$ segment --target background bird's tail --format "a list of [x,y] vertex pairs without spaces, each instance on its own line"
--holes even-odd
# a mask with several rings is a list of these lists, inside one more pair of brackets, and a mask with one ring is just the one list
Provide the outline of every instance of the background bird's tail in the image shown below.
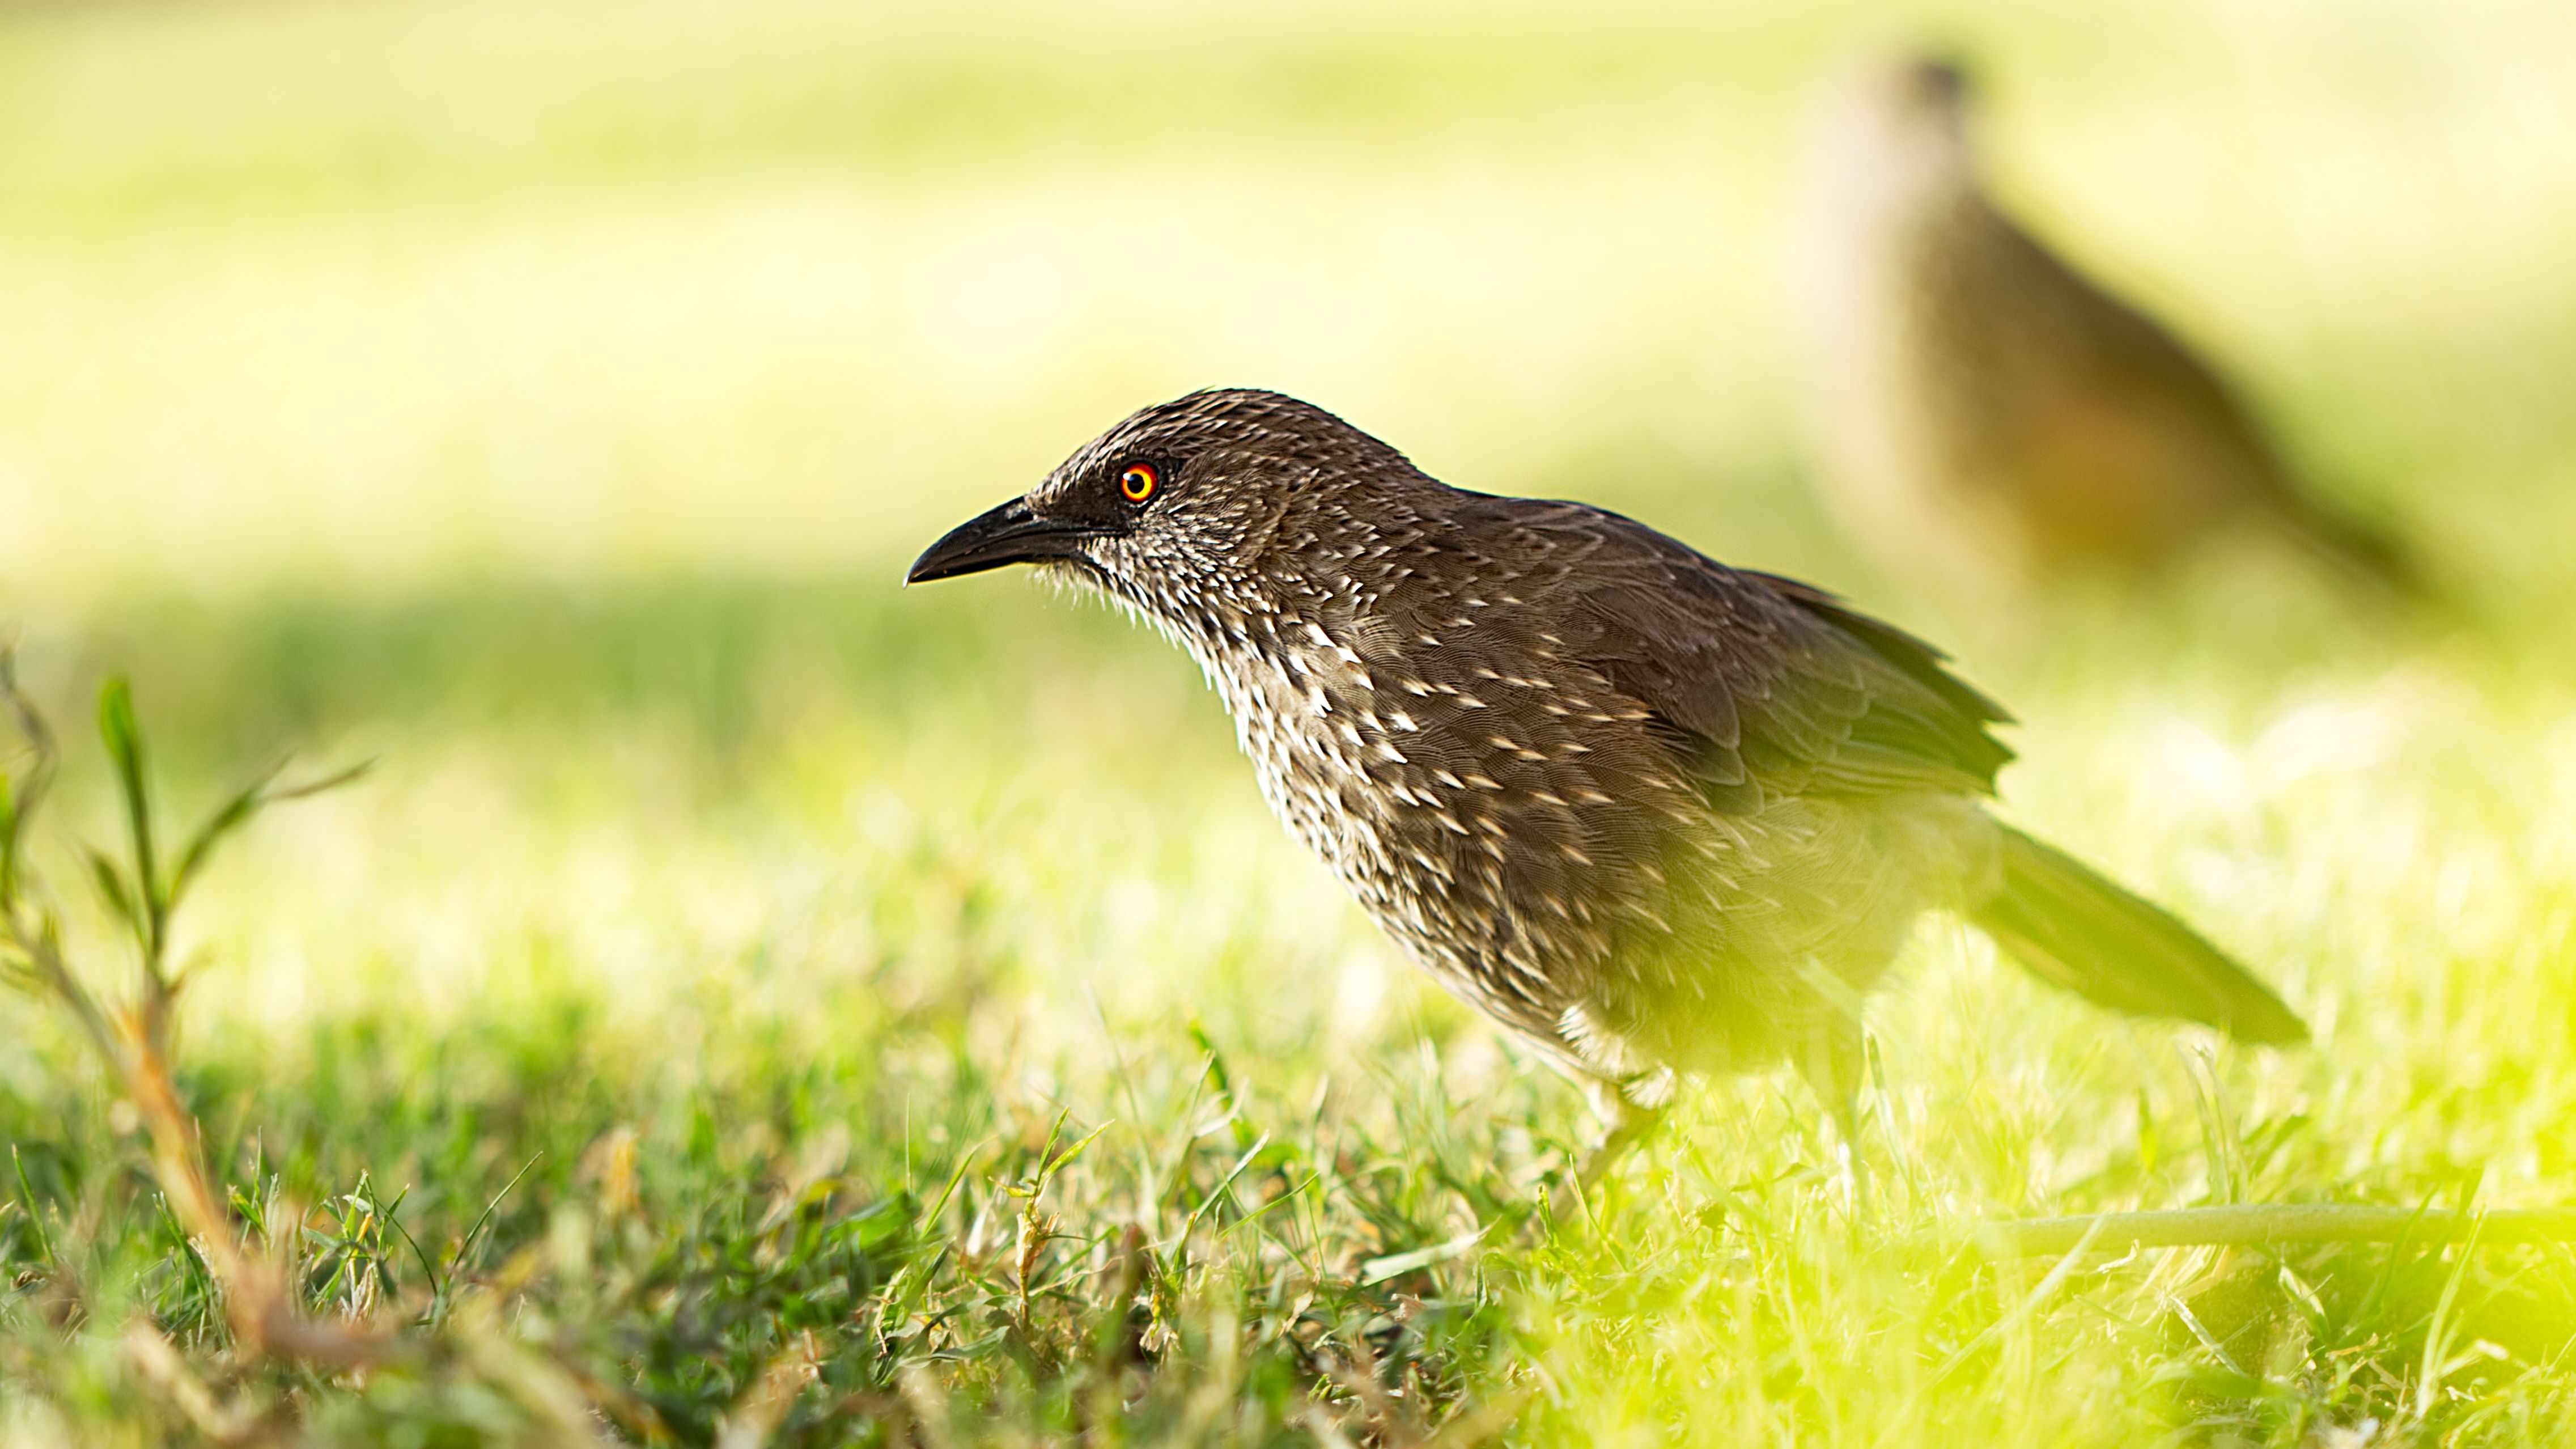
[[2018,831],[2004,828],[2003,888],[1971,916],[1974,922],[2035,974],[2102,1004],[2131,1013],[2182,1017],[2223,1028],[2242,1041],[2276,1043],[2305,1040],[2305,1025],[2269,988],[2167,911],[2127,891],[2073,858]]
[[2331,563],[2393,593],[2412,599],[2426,595],[2429,587],[2414,555],[2391,533],[2300,497],[2288,500],[2286,524],[2295,539]]

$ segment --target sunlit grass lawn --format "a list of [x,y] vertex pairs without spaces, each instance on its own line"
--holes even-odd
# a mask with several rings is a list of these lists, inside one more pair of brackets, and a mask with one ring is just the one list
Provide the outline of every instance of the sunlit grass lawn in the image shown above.
[[[102,674],[131,675],[169,792],[191,810],[279,750],[381,764],[364,784],[263,820],[191,906],[182,1083],[219,1174],[251,1203],[302,1203],[318,1307],[429,1319],[431,1356],[359,1376],[239,1360],[105,1079],[34,998],[0,1006],[0,1444],[161,1443],[208,1432],[124,1335],[148,1314],[216,1400],[329,1443],[561,1439],[549,1392],[598,1405],[597,1434],[706,1443],[776,1367],[815,1363],[781,1443],[1416,1441],[1947,1444],[2562,1442],[2576,1434],[2576,1260],[2565,1249],[2176,1251],[2074,1265],[1988,1263],[1967,1231],[1979,1219],[2231,1200],[2576,1204],[2576,410],[2576,18],[2547,4],[2411,16],[2335,5],[1926,11],[1987,63],[2006,189],[2228,356],[2325,485],[2402,522],[2437,560],[2448,602],[2402,618],[2266,558],[2221,560],[2152,603],[2074,598],[2046,618],[1997,618],[1906,592],[1839,550],[1804,499],[1773,291],[1805,81],[1864,21],[1852,6],[1704,16],[1671,9],[761,9],[653,5],[208,5],[0,11],[0,591],[31,687],[76,744],[47,863],[79,916],[74,837],[111,833],[104,777],[79,728]],[[1724,558],[1817,577],[1942,638],[2022,716],[2010,808],[2175,905],[2277,980],[2318,1029],[2314,1048],[2267,1056],[2053,997],[1944,926],[1873,1015],[1872,1207],[1851,1220],[1802,1088],[1760,1078],[1697,1090],[1572,1231],[1530,1220],[1592,1130],[1575,1096],[1417,978],[1264,814],[1217,703],[1159,639],[1009,578],[898,592],[901,561],[1134,405],[1216,381],[1280,385],[1348,413],[1465,487],[1581,496],[1645,516]]]

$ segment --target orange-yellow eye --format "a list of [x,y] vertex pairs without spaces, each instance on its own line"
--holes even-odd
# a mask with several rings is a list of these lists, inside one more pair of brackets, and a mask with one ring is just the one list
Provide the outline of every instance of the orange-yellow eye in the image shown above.
[[1152,464],[1138,463],[1126,467],[1120,475],[1119,486],[1122,496],[1130,502],[1142,503],[1150,499],[1159,488],[1159,472]]

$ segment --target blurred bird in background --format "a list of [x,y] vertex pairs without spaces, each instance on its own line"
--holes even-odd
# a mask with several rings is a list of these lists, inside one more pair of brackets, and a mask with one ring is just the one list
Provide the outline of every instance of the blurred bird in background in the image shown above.
[[1815,451],[1832,501],[1854,532],[1897,564],[1973,593],[2013,594],[2085,574],[2144,580],[2218,537],[2255,530],[2283,535],[2385,585],[2411,588],[2416,572],[2393,541],[2305,496],[2245,409],[2209,367],[2155,321],[2094,285],[2005,216],[1984,192],[1968,128],[1971,97],[1954,66],[1906,55],[1860,65],[1829,94],[1798,248]]
[[1275,393],[1221,389],[1142,410],[1076,452],[1033,490],[962,525],[928,548],[907,574],[913,583],[1028,562],[1110,596],[1190,650],[1226,701],[1271,806],[1397,942],[1444,984],[1587,1086],[1620,1144],[1668,1101],[1675,1075],[1797,1064],[1845,1120],[1860,1077],[1859,1001],[1881,979],[1922,910],[1959,911],[2041,977],[2119,1010],[2200,1020],[2256,1043],[2300,1040],[2304,1026],[2264,984],[2173,916],[1986,813],[1983,803],[2011,752],[1989,733],[2004,711],[1952,674],[1932,647],[1794,580],[1727,567],[1637,522],[1584,504],[1490,496],[1444,486],[1388,445],[1319,408]]

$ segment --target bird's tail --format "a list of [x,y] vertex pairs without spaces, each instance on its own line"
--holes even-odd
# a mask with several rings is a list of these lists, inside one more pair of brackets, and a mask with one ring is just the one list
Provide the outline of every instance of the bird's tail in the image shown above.
[[2286,522],[2294,538],[2333,565],[2402,597],[2421,600],[2430,591],[2417,557],[2390,532],[2304,498],[2289,498]]
[[2104,1005],[2132,1013],[2181,1017],[2221,1027],[2240,1040],[2264,1043],[2297,1042],[2307,1037],[2305,1025],[2269,988],[2167,911],[2127,891],[2073,858],[2018,831],[2005,827],[2001,889],[1971,916],[1975,923],[2036,975]]

